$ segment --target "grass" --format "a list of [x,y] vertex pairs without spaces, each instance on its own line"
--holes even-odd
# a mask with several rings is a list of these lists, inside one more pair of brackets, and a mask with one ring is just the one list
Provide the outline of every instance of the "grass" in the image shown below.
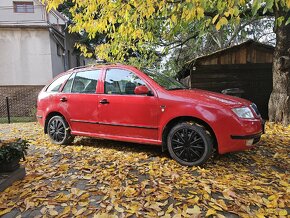
[[[34,117],[11,117],[10,119],[11,123],[15,123],[26,122],[35,122],[36,120],[36,118]],[[0,124],[7,123],[8,123],[8,118],[6,117],[0,117]]]

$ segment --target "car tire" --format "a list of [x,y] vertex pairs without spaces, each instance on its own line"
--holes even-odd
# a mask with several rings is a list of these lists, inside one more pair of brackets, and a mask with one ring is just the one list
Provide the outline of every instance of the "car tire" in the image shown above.
[[187,122],[183,122],[178,124],[171,129],[167,137],[167,144],[169,153],[172,158],[182,165],[189,166],[196,166],[201,165],[207,161],[211,157],[213,150],[213,142],[212,138],[208,132],[201,126],[196,124]]
[[74,139],[74,136],[70,134],[70,129],[68,124],[63,117],[59,116],[52,116],[48,122],[47,127],[47,132],[50,139],[52,143],[62,145],[67,145],[72,143]]

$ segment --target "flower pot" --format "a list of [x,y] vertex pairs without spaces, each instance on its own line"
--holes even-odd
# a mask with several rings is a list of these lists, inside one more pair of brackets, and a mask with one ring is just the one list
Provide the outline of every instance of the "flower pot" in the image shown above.
[[20,166],[19,161],[21,160],[19,159],[15,159],[10,162],[0,163],[0,173],[12,172],[13,171],[19,168]]

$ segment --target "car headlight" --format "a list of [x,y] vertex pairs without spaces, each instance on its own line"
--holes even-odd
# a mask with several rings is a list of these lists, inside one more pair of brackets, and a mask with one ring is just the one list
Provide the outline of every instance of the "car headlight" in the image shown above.
[[247,119],[254,118],[254,116],[251,110],[249,109],[251,108],[246,107],[243,107],[239,108],[233,108],[232,111],[240,118],[245,118]]

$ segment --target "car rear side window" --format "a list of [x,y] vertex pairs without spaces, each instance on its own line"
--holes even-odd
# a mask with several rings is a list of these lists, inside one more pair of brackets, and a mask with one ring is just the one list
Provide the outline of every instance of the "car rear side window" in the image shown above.
[[101,70],[92,70],[90,71],[84,71],[76,73],[73,83],[72,88],[72,93],[96,93],[96,89],[98,80],[100,75]]
[[145,84],[138,76],[131,72],[126,70],[118,69],[110,69],[106,71],[105,88],[105,93],[108,94],[132,95],[136,94],[135,93],[134,91],[136,87],[136,86],[145,85]]
[[70,93],[71,91],[73,81],[75,74],[72,74],[71,76],[67,81],[62,91],[62,92],[66,93]]
[[58,78],[50,84],[46,90],[48,92],[58,92],[63,83],[67,80],[70,75],[71,74],[66,74]]

